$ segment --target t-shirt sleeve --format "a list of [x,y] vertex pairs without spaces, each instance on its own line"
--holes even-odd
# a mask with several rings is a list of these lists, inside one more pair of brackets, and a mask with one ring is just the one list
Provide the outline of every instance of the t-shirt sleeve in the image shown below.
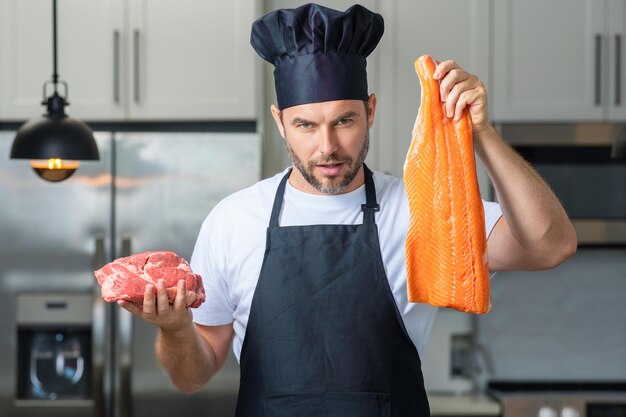
[[228,324],[233,322],[233,315],[234,309],[229,301],[228,291],[228,287],[223,277],[220,266],[218,251],[214,250],[214,244],[219,238],[216,239],[218,231],[211,227],[211,215],[203,223],[197,239],[191,259],[190,266],[194,272],[201,275],[206,295],[206,300],[199,308],[191,309],[193,316],[193,321],[202,325],[212,326]]
[[[486,233],[487,239],[491,232],[502,215],[501,207],[498,203],[486,201],[483,200],[484,211],[485,215],[485,227]],[[493,278],[498,272],[490,271],[490,278]]]
[[485,218],[485,224],[486,236],[488,237],[496,224],[502,215],[502,212],[499,204],[495,202],[483,201],[484,212]]

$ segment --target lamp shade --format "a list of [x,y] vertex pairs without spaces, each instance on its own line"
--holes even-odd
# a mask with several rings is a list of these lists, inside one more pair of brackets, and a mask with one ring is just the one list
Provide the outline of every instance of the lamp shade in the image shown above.
[[10,158],[19,159],[43,160],[48,159],[85,160],[99,160],[99,152],[92,131],[85,123],[67,116],[58,117],[46,115],[39,118],[31,119],[20,127],[13,142]]

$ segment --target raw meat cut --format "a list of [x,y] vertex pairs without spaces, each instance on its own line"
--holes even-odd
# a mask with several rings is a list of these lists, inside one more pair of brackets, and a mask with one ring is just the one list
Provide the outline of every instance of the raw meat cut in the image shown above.
[[186,260],[180,257],[176,253],[167,251],[152,251],[139,253],[131,256],[117,259],[94,272],[101,289],[103,299],[108,302],[120,300],[127,300],[138,306],[142,306],[145,288],[147,284],[157,285],[157,280],[164,278],[169,302],[173,304],[176,294],[178,281],[184,278],[187,291],[187,299],[186,306],[194,308],[200,306],[206,298],[201,276],[194,274]]
[[445,104],[440,99],[439,81],[433,78],[436,63],[432,57],[426,55],[416,59],[415,66],[421,85],[421,102],[404,168],[404,181],[410,209],[410,224],[406,241],[406,260],[408,297],[410,302],[419,302],[474,313],[486,313],[489,309],[489,278],[484,213],[476,176],[472,137],[471,118],[466,108],[460,121],[456,122],[446,116]]

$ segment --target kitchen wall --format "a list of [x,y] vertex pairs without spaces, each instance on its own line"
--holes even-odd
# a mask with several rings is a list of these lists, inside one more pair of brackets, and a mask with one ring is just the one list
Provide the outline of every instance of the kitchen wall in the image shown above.
[[626,380],[626,254],[626,249],[580,248],[574,257],[555,269],[541,272],[498,272],[492,279],[492,306],[490,312],[477,318],[477,340],[481,350],[479,382],[483,384],[486,379],[593,380]]

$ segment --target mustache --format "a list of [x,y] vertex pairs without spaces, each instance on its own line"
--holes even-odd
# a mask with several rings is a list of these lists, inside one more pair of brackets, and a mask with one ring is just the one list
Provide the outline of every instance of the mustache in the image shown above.
[[309,161],[309,165],[312,166],[323,164],[344,163],[351,165],[354,160],[350,157],[340,157],[335,154],[331,154],[327,156],[323,156],[314,160]]

